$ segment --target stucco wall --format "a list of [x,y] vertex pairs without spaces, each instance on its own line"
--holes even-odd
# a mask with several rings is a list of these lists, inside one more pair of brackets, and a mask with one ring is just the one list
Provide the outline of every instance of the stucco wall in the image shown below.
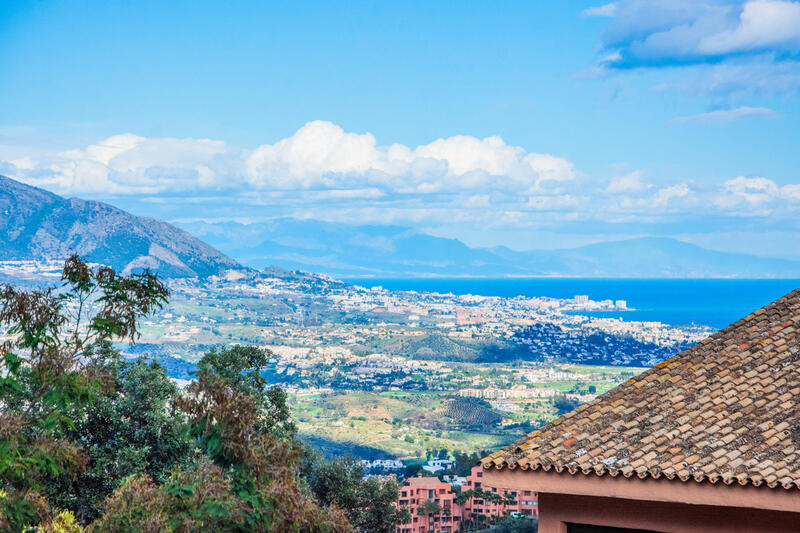
[[733,507],[682,504],[676,503],[548,493],[539,493],[540,514],[539,533],[566,533],[566,523],[577,523],[649,530],[666,533],[782,533],[800,531],[800,513]]
[[603,476],[591,474],[575,474],[524,470],[492,469],[484,472],[483,478],[487,485],[533,490],[539,493],[566,494],[673,503],[725,507],[739,507],[800,513],[800,490],[793,488],[788,490],[781,487],[770,488],[765,485],[758,487],[733,484],[729,486],[722,483],[713,484],[706,482],[687,481],[631,477],[631,478]]

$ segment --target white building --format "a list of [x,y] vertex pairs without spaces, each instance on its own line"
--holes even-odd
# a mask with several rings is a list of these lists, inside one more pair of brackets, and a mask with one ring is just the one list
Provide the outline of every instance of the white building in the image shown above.
[[437,473],[437,472],[451,468],[455,465],[455,461],[444,459],[432,459],[422,466],[422,469],[433,474]]

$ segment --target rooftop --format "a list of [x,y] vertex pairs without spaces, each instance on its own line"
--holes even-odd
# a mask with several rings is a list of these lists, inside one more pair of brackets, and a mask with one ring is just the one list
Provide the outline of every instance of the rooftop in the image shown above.
[[440,480],[436,477],[427,477],[417,476],[415,477],[411,477],[406,480],[407,484],[412,487],[429,488],[438,488],[442,485],[448,485]]
[[799,289],[747,316],[697,344],[482,460],[483,468],[555,471],[560,473],[677,479],[689,481],[777,487],[800,489],[800,410],[797,405],[800,391],[800,293]]

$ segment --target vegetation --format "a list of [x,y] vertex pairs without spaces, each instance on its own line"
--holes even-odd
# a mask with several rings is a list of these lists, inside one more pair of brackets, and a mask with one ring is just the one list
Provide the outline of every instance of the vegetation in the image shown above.
[[456,424],[467,427],[489,427],[497,424],[503,418],[498,414],[492,410],[490,405],[484,400],[473,398],[454,398],[448,402],[444,415],[453,420]]
[[343,509],[349,521],[357,530],[373,533],[393,533],[398,523],[408,518],[408,512],[395,507],[399,487],[395,481],[383,481],[373,477],[362,482],[364,470],[360,462],[354,458],[337,458],[328,462],[317,451],[310,451],[305,476],[308,484],[317,501],[326,506],[335,506]]
[[528,518],[508,517],[496,523],[492,530],[492,533],[536,533],[538,529],[537,526],[537,521]]
[[0,532],[29,530],[77,532],[134,531],[162,532],[181,531],[392,531],[400,516],[394,509],[396,486],[371,480],[363,482],[354,462],[312,460],[295,436],[284,392],[267,386],[261,374],[269,355],[262,350],[243,346],[211,350],[198,361],[196,380],[181,393],[157,363],[144,360],[126,361],[112,348],[111,340],[137,340],[139,321],[167,303],[168,291],[159,280],[148,272],[123,277],[108,267],[94,269],[74,255],[64,265],[61,288],[24,291],[5,286],[0,293],[0,325],[9,339],[0,349]]

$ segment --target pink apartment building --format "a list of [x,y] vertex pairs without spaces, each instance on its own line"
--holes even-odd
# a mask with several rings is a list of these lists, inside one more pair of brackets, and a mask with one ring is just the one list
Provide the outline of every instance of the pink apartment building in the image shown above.
[[[446,533],[460,531],[463,520],[474,520],[480,515],[490,519],[513,513],[517,513],[538,517],[538,505],[536,493],[530,490],[485,485],[484,472],[481,466],[474,466],[461,490],[481,491],[493,493],[501,497],[508,496],[508,500],[500,501],[472,496],[462,505],[455,504],[456,493],[451,486],[435,477],[416,477],[408,479],[400,490],[398,506],[407,509],[411,515],[410,519],[398,527],[398,533]],[[440,512],[428,515],[424,511],[426,505],[435,508],[432,504],[425,504],[429,500],[438,505]],[[515,501],[509,504],[511,498]]]
[[525,490],[510,486],[503,487],[487,483],[483,476],[483,468],[479,465],[474,467],[461,490],[474,490],[479,489],[504,497],[508,496],[516,502],[512,504],[505,502],[495,502],[482,498],[472,497],[463,505],[462,514],[466,520],[476,515],[480,514],[491,518],[513,513],[517,513],[534,517],[538,517],[538,504],[536,491]]
[[[406,509],[412,514],[408,521],[398,526],[398,533],[412,533],[453,532],[459,531],[462,517],[461,507],[454,504],[455,494],[450,485],[434,477],[415,477],[407,480],[400,490],[398,501],[398,506]],[[441,510],[437,514],[427,515],[420,513],[428,501],[436,503]]]

